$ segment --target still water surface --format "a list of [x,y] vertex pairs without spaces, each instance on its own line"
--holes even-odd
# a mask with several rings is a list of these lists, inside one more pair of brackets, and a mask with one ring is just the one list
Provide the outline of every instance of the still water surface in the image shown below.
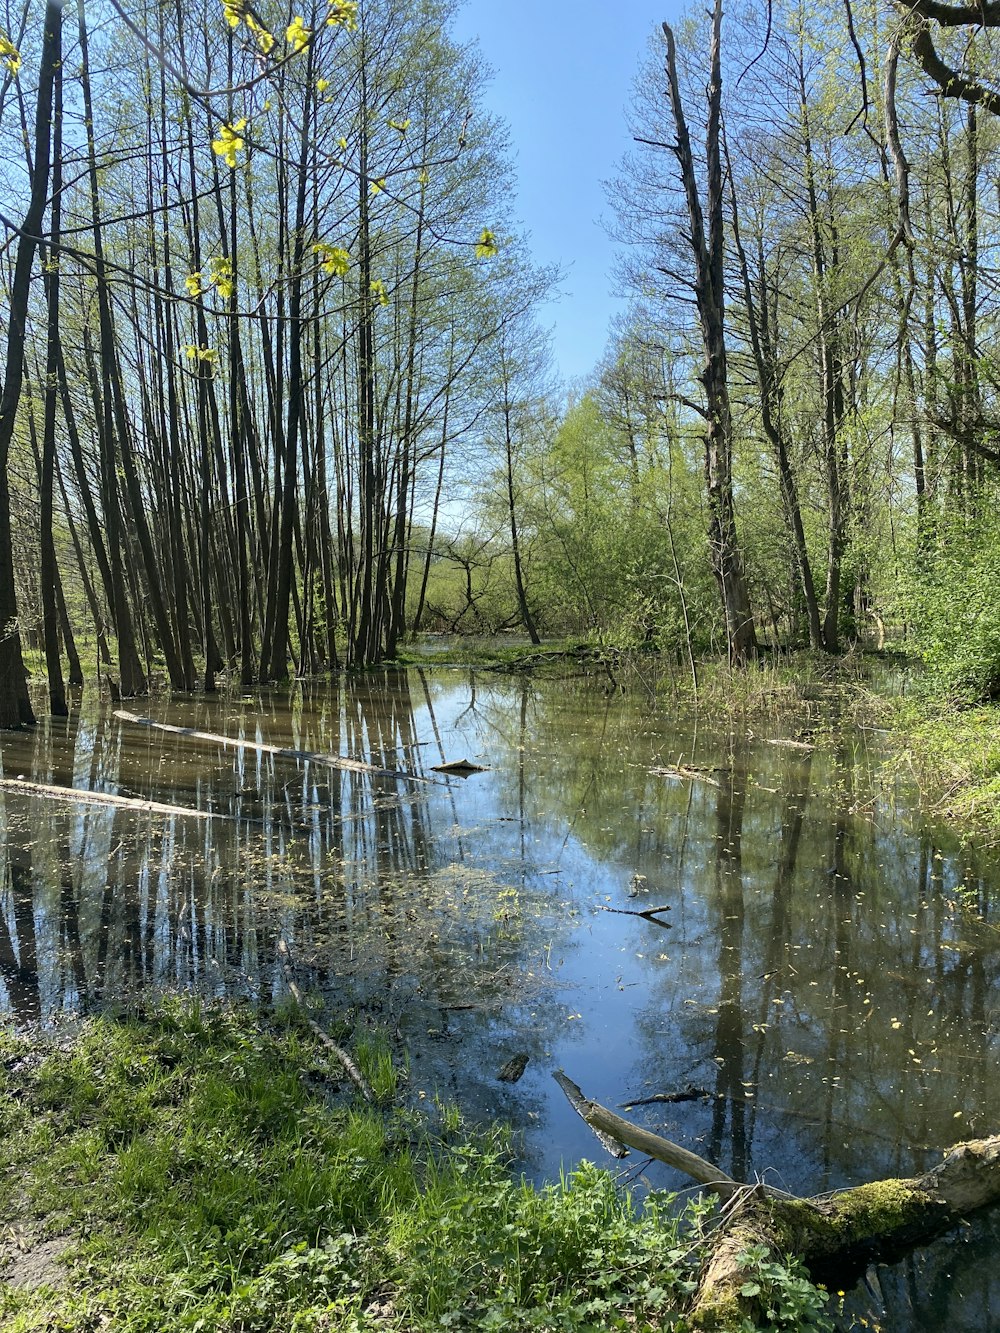
[[[593,1098],[612,1106],[646,1101],[629,1114],[747,1180],[759,1177],[806,1194],[930,1166],[949,1143],[1000,1129],[1000,868],[921,821],[906,780],[888,769],[878,733],[840,726],[835,697],[739,729],[605,692],[600,682],[520,680],[464,669],[390,671],[354,681],[248,696],[161,700],[149,705],[157,721],[235,738],[362,759],[391,773],[360,772],[207,742],[126,721],[88,694],[72,717],[2,741],[2,776],[141,798],[209,815],[157,813],[58,801],[9,786],[1,787],[0,1012],[11,1022],[49,1021],[154,991],[247,996],[265,1005],[286,995],[275,943],[290,942],[302,983],[324,993],[328,1010],[397,1031],[410,1054],[410,1093],[457,1099],[474,1117],[503,1116],[523,1132],[525,1170],[543,1180],[584,1155],[613,1166],[549,1077],[561,1067]],[[1000,1330],[1000,1222],[994,1214],[879,1277],[886,1329]],[[630,1159],[623,1165],[656,1187],[685,1188],[678,1176]],[[433,765],[465,758],[488,768],[464,780],[440,774]],[[500,1067],[517,1055],[529,1061],[518,1083],[499,1081]],[[689,781],[654,771],[680,762],[704,770]],[[879,1315],[879,1294],[862,1293],[859,1310]],[[629,913],[667,906],[657,922]],[[805,735],[814,749],[776,744]]]

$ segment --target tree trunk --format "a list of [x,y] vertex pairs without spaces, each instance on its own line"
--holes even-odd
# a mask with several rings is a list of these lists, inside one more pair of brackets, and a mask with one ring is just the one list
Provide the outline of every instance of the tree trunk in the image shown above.
[[673,147],[680,169],[690,223],[689,238],[695,263],[694,288],[700,320],[705,363],[701,378],[706,395],[705,474],[709,516],[708,534],[713,572],[722,596],[730,662],[743,663],[757,655],[757,643],[736,528],[732,481],[733,430],[728,385],[724,314],[724,247],[723,176],[721,164],[721,42],[722,0],[714,1],[706,144],[707,170],[707,196],[703,213],[697,173],[679,87],[675,41],[669,25],[662,24],[667,45],[666,68],[671,108],[678,141]]
[[61,231],[62,177],[62,120],[63,116],[62,63],[59,59],[54,75],[52,134],[52,195],[50,233],[53,248],[46,247],[50,261],[47,288],[47,333],[42,450],[39,472],[40,496],[40,574],[43,620],[43,635],[50,710],[54,716],[67,716],[68,712],[59,646],[57,584],[59,579],[53,532],[54,470],[56,446],[56,407],[59,355],[60,258],[58,248]]
[[869,1265],[881,1259],[892,1262],[941,1235],[981,1208],[1000,1203],[1000,1136],[958,1144],[948,1151],[940,1164],[920,1176],[872,1182],[816,1199],[798,1198],[759,1184],[743,1185],[706,1160],[592,1102],[560,1070],[554,1076],[574,1108],[612,1152],[623,1143],[682,1172],[726,1203],[725,1216],[711,1237],[711,1247],[685,1320],[690,1329],[738,1330],[765,1324],[761,1290],[746,1252],[753,1247],[765,1262],[786,1263],[790,1255],[801,1259],[814,1282],[830,1288],[846,1288],[858,1281]]
[[13,563],[8,475],[8,460],[22,388],[25,339],[31,272],[44,217],[50,175],[52,101],[55,70],[61,60],[62,4],[49,2],[46,6],[36,105],[34,159],[29,203],[18,240],[10,298],[3,392],[0,396],[0,729],[33,724],[35,720],[28,694],[26,673],[22,657]]

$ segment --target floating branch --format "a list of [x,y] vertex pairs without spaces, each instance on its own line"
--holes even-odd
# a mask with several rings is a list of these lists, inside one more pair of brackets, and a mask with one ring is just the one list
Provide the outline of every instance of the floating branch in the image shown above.
[[663,927],[669,927],[671,923],[659,920],[659,914],[671,911],[671,904],[645,909],[622,909],[600,904],[598,908],[606,912],[643,918]]

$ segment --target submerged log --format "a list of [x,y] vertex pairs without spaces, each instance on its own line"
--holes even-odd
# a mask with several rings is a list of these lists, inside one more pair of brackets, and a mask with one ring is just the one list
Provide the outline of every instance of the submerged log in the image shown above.
[[707,769],[686,765],[666,765],[652,767],[649,771],[651,775],[667,777],[680,780],[705,782],[717,788],[721,787],[721,783]]
[[361,761],[320,752],[308,751],[240,738],[235,738],[191,728],[164,723],[121,709],[115,709],[114,716],[122,721],[190,739],[204,741],[228,748],[252,750],[294,760],[306,760],[342,770],[396,779],[424,782],[432,780],[416,774],[383,768]]
[[212,812],[108,793],[39,783],[20,778],[0,778],[0,789],[13,790],[40,797],[76,803],[104,805],[145,813],[189,817],[194,819],[209,820],[222,817]]
[[976,1211],[1000,1203],[1000,1135],[954,1145],[935,1168],[915,1177],[884,1179],[816,1198],[797,1198],[760,1184],[743,1186],[707,1161],[586,1099],[575,1084],[560,1072],[553,1075],[577,1111],[603,1140],[606,1134],[678,1169],[727,1202],[687,1318],[690,1328],[725,1331],[745,1327],[745,1321],[762,1322],[756,1282],[748,1282],[746,1255],[751,1248],[763,1247],[769,1260],[781,1262],[794,1255],[802,1261],[814,1282],[841,1289],[854,1284],[872,1262],[897,1261],[912,1249],[936,1239]]
[[433,771],[453,776],[466,777],[489,770],[485,767],[477,764],[467,759],[455,760],[431,766]]

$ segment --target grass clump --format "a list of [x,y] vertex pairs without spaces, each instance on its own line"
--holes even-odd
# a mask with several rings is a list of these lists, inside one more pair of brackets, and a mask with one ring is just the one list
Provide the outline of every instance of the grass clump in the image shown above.
[[[171,1006],[141,1021],[94,1020],[44,1052],[11,1042],[3,1049],[8,1072],[0,1094],[0,1222],[23,1237],[22,1251],[57,1236],[67,1237],[65,1280],[26,1288],[0,1283],[0,1325],[9,1332],[111,1328],[127,1333],[179,1330],[250,1333],[255,1330],[472,1329],[648,1329],[672,1326],[694,1283],[704,1206],[695,1203],[678,1218],[668,1197],[654,1196],[640,1210],[592,1165],[540,1191],[511,1176],[508,1138],[500,1129],[473,1138],[453,1112],[434,1120],[416,1110],[359,1108],[331,1097],[322,1055],[299,1027],[267,1027],[248,1011]],[[391,1079],[385,1049],[375,1044],[365,1058],[389,1086]],[[9,1251],[1,1257],[15,1280],[21,1258]]]

